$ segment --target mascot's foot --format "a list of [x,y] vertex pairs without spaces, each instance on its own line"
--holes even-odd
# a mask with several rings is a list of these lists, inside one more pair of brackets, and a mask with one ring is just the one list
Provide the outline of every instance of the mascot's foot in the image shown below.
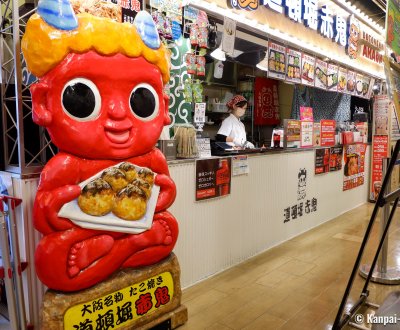
[[142,234],[145,241],[151,242],[145,247],[149,247],[155,245],[169,245],[173,242],[171,229],[170,228],[168,224],[165,220],[159,219],[161,220],[154,220],[153,222],[153,226],[147,231],[135,237],[135,239],[141,240],[142,238]]
[[70,278],[77,276],[80,272],[82,270],[86,268],[92,264],[97,260],[105,255],[110,252],[114,244],[114,240],[111,236],[107,235],[100,235],[85,240],[80,242],[73,245],[69,252],[68,259],[67,271]]

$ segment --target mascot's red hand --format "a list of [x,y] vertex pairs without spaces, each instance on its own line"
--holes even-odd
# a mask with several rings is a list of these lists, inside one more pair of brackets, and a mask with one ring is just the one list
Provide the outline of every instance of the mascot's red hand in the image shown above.
[[169,176],[162,174],[157,174],[155,178],[155,184],[159,185],[160,187],[160,191],[156,207],[155,212],[159,212],[165,210],[170,206],[171,206],[174,201],[176,197],[176,188],[175,184]]
[[51,191],[42,193],[39,200],[37,202],[38,211],[45,215],[47,222],[52,229],[56,231],[60,231],[68,229],[74,226],[68,219],[58,217],[58,213],[63,205],[73,200],[79,196],[81,192],[80,186],[76,185],[67,185],[55,189]]

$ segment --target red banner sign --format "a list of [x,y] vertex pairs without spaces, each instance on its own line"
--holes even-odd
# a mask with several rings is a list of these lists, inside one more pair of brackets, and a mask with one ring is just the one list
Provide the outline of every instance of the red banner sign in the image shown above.
[[382,162],[384,158],[388,157],[388,135],[375,135],[373,139],[373,143],[372,166],[371,172],[372,180],[371,178],[370,197],[371,200],[376,200],[381,189],[382,181]]
[[254,125],[275,125],[280,123],[279,109],[278,86],[278,82],[279,81],[260,77],[255,78],[254,97]]

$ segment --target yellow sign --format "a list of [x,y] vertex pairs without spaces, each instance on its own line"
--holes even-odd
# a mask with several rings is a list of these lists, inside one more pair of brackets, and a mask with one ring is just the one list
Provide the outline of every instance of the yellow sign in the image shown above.
[[69,330],[90,330],[94,329],[99,330],[116,329],[128,326],[138,319],[144,316],[152,313],[163,306],[171,302],[174,294],[174,288],[172,276],[168,271],[134,285],[122,289],[99,298],[95,300],[86,302],[72,307],[67,310],[64,317],[64,329]]

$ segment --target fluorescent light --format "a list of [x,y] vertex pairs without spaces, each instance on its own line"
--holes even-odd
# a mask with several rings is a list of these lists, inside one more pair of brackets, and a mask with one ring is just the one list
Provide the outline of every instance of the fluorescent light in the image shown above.
[[221,49],[221,46],[219,47],[212,52],[211,51],[210,55],[217,60],[224,61],[226,60],[226,56],[225,52]]

